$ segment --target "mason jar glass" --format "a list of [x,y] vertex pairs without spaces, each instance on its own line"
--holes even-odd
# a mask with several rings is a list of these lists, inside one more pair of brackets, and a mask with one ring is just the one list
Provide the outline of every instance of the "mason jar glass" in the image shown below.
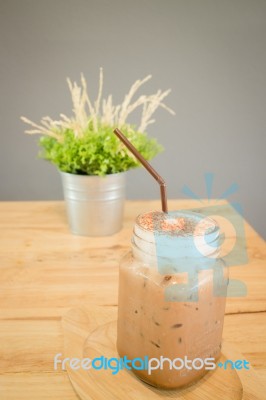
[[[132,360],[137,359],[132,370],[139,378],[156,387],[172,389],[193,383],[211,369],[215,369],[215,363],[220,355],[228,276],[228,271],[219,255],[219,228],[215,221],[208,217],[192,212],[171,212],[167,214],[160,212],[150,212],[137,217],[133,232],[132,249],[122,260],[119,273],[119,287],[117,341],[117,349],[120,356]],[[141,364],[141,360],[145,360],[145,365]]]

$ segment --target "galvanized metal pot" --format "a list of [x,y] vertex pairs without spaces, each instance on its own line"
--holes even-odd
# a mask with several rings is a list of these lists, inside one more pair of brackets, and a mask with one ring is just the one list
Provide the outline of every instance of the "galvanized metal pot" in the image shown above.
[[60,171],[62,179],[68,217],[71,232],[76,235],[91,236],[104,236],[111,235],[119,231],[122,226],[125,192],[125,173],[110,174],[102,177],[98,176],[77,175],[63,172]]

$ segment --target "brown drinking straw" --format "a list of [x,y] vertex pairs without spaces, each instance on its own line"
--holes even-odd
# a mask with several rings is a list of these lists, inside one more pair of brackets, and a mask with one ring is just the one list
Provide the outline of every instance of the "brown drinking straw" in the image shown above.
[[166,189],[166,184],[162,177],[159,175],[149,163],[137,150],[132,144],[118,128],[117,127],[114,131],[115,134],[134,155],[147,170],[155,179],[159,184],[160,186],[161,201],[162,207],[162,211],[166,213],[168,212],[167,202]]

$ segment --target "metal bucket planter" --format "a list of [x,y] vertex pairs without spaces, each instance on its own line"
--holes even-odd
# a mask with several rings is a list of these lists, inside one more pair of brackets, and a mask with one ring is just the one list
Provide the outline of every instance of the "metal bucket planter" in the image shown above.
[[108,175],[103,177],[97,176],[78,175],[60,172],[62,179],[68,217],[71,232],[76,235],[91,236],[104,236],[111,235],[119,231],[122,226],[125,192],[125,173],[120,173]]

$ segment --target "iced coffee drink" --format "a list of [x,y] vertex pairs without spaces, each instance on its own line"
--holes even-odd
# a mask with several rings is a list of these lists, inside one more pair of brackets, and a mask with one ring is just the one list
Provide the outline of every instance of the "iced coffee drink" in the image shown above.
[[[219,258],[219,229],[215,221],[191,212],[183,213],[174,213],[166,218],[166,213],[154,212],[141,215],[137,218],[132,239],[132,252],[126,256],[120,266],[117,347],[120,357],[126,356],[131,360],[138,358],[154,359],[151,370],[133,368],[133,372],[140,378],[153,386],[170,389],[179,387],[193,383],[207,372],[205,360],[212,359],[214,364],[220,354],[226,295],[227,280],[226,271],[222,262]],[[189,361],[184,364],[182,360]],[[173,360],[172,364],[167,360]],[[161,360],[159,364],[156,360]]]

